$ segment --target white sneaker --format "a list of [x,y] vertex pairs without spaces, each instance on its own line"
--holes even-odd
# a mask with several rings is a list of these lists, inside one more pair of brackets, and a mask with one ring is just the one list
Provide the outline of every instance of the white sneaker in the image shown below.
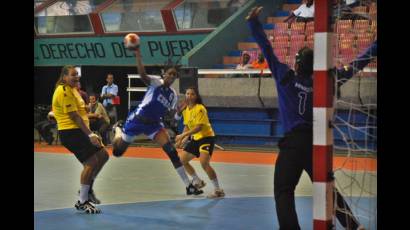
[[114,139],[116,139],[120,137],[121,137],[122,133],[123,122],[121,120],[119,121],[118,121],[113,125]]
[[216,198],[223,198],[225,195],[224,191],[222,190],[224,189],[217,189],[214,191],[215,192],[210,194],[206,197],[211,199]]
[[200,181],[196,181],[192,184],[198,189],[200,189],[206,186],[206,183],[202,180],[198,180]]

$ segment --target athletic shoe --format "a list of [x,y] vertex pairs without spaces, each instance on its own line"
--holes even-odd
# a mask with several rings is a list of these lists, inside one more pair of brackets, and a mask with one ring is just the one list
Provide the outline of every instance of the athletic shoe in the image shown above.
[[186,194],[189,195],[199,195],[203,193],[203,190],[200,190],[197,188],[191,183],[186,189]]
[[101,210],[96,207],[88,200],[81,204],[80,201],[77,201],[76,205],[75,203],[75,207],[77,210],[84,211],[84,213],[91,214],[96,214],[101,213]]
[[199,180],[199,182],[197,183],[193,183],[194,186],[198,189],[200,189],[206,186],[206,184],[203,180]]
[[206,197],[211,199],[216,198],[223,198],[225,195],[224,191],[221,189],[217,189],[214,191],[215,192],[210,194]]

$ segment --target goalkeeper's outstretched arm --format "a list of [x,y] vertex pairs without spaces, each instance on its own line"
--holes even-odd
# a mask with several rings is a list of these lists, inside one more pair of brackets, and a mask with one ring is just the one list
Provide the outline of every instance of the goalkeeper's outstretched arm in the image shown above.
[[377,40],[376,40],[367,49],[348,65],[341,67],[343,68],[334,69],[338,75],[338,79],[340,83],[340,84],[344,84],[346,82],[351,78],[358,72],[360,71],[374,59],[377,57]]

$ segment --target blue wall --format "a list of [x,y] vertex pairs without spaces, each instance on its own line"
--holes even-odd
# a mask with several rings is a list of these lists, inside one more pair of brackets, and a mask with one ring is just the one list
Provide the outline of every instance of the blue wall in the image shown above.
[[[213,128],[217,136],[217,143],[222,144],[258,145],[275,146],[284,133],[283,128],[279,120],[279,113],[277,109],[222,108],[208,107],[208,114]],[[357,148],[356,144],[362,148],[367,144],[367,148],[374,149],[378,146],[376,144],[377,138],[368,137],[367,142],[365,133],[370,133],[377,137],[376,129],[368,128],[375,125],[378,121],[370,119],[364,114],[351,114],[349,122],[353,122],[356,129],[343,124],[342,120],[348,120],[349,116],[349,111],[337,110],[337,115],[342,119],[335,122],[337,126],[347,137],[348,142],[351,148]],[[338,130],[334,129],[334,140],[335,146],[346,147],[347,145],[340,134]],[[179,132],[183,130],[182,120],[179,125]]]

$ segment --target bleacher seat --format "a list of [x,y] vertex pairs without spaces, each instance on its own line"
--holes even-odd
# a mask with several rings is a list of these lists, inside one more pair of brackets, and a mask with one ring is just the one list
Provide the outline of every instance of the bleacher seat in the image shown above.
[[297,42],[297,43],[304,42],[306,37],[305,36],[304,34],[297,34],[290,37],[291,38],[290,42],[292,43]]
[[291,24],[291,30],[290,28],[291,34],[304,34],[305,32],[305,23],[303,22],[295,22]]
[[312,35],[314,32],[314,22],[307,22],[306,25],[305,31],[306,35]]
[[229,51],[228,55],[231,56],[241,56],[241,51],[239,50],[231,50],[233,51]]
[[371,26],[371,32],[375,34],[377,34],[377,21],[376,20],[372,20],[371,24],[370,28]]
[[288,51],[288,49],[286,48],[274,48],[274,50],[273,50],[276,56],[286,56]]
[[352,20],[338,20],[335,24],[334,31],[337,33],[347,33],[352,31]]
[[341,41],[349,41],[353,43],[354,39],[355,41],[355,36],[357,36],[353,33],[341,33],[339,34],[338,34],[340,42]]
[[292,11],[293,11],[299,7],[301,5],[299,4],[293,4],[285,3],[284,5],[283,3],[282,10],[284,11],[289,11],[287,12]]
[[288,48],[289,46],[289,42],[285,41],[283,42],[274,42],[272,45],[273,48]]
[[363,14],[367,14],[368,13],[368,9],[367,6],[356,6],[358,7],[354,7],[352,10],[353,13]]
[[287,11],[280,10],[276,12],[275,15],[277,17],[287,17],[291,14],[289,13],[291,12]]
[[274,28],[274,24],[268,23],[264,24],[263,25],[263,29],[266,30],[273,30]]
[[371,19],[376,19],[377,17],[377,5],[374,3],[372,3],[369,8],[369,15]]
[[238,45],[238,49],[241,50],[246,50],[257,49],[259,48],[256,42],[239,42]]
[[357,34],[357,40],[366,40],[373,41],[374,37],[373,33],[369,32],[365,33],[363,33]]
[[343,49],[352,48],[354,43],[353,44],[353,40],[345,39],[343,40],[339,40],[338,44],[340,49]]
[[291,4],[299,4],[299,6],[302,2],[302,0],[286,0],[286,3]]
[[284,30],[288,30],[289,26],[290,25],[286,22],[281,22],[279,23],[275,23],[274,25],[274,29]]
[[247,42],[256,42],[256,41],[253,37],[249,37],[244,40]]
[[295,41],[290,44],[290,50],[289,55],[292,57],[294,57],[299,50],[305,46],[305,42],[303,41]]
[[276,42],[280,42],[284,43],[289,41],[289,36],[287,35],[281,35],[274,37],[274,40],[275,44]]
[[353,27],[353,31],[357,33],[362,33],[370,31],[370,29],[371,29],[369,20],[355,20],[354,23]]

